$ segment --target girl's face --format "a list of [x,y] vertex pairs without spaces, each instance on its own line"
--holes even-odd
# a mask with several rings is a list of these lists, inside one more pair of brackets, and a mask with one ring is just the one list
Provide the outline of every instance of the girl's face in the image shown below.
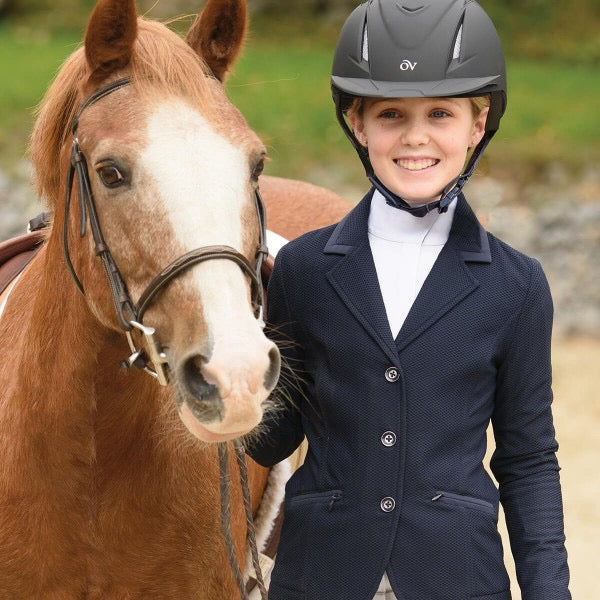
[[477,118],[473,117],[472,102],[467,98],[398,98],[394,99],[364,99],[362,114],[350,112],[348,116],[357,138],[361,144],[368,148],[370,160],[376,175],[387,188],[411,204],[419,205],[441,197],[444,189],[460,175],[463,170],[469,148],[475,146],[483,137],[488,108],[484,109]]

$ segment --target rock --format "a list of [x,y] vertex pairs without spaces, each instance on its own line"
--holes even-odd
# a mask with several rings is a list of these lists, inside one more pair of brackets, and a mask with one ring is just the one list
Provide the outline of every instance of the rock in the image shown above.
[[4,239],[21,234],[26,231],[28,221],[44,209],[35,196],[31,182],[31,167],[29,161],[22,161],[12,175],[0,172],[0,239]]
[[600,336],[600,199],[599,170],[590,168],[575,184],[561,165],[550,165],[542,180],[531,185],[521,194],[522,203],[507,200],[502,182],[486,179],[470,182],[467,194],[478,215],[489,231],[515,248],[538,259],[543,267],[549,282],[555,306],[555,331],[558,335],[579,334]]

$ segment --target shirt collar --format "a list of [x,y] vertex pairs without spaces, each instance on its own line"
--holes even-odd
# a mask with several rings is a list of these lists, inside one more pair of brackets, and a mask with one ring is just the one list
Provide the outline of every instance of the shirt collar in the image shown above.
[[422,217],[417,218],[405,211],[399,210],[389,205],[379,191],[375,190],[371,200],[368,224],[369,235],[384,239],[389,241],[403,243],[421,243],[427,245],[443,245],[448,239],[456,208],[456,199],[452,201],[446,212],[440,213],[436,210],[429,213]]

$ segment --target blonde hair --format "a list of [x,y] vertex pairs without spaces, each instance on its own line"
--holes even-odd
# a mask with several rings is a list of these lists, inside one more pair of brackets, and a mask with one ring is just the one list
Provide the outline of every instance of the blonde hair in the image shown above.
[[484,108],[490,107],[491,101],[491,94],[485,94],[487,95],[473,97],[469,97],[471,104],[474,118],[477,118],[481,113]]

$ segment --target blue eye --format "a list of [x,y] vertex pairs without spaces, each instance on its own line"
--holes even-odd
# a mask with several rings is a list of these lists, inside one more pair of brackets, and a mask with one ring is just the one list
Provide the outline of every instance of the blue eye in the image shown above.
[[449,115],[450,114],[443,110],[436,110],[431,113],[431,116],[437,119],[437,118],[441,118],[449,116]]

